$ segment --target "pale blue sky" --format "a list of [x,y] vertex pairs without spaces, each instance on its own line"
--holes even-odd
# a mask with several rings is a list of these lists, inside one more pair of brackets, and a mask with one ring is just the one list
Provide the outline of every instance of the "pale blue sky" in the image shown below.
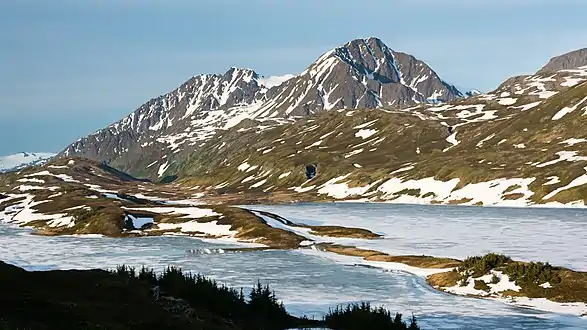
[[587,46],[587,1],[582,0],[326,0],[37,0],[5,0],[0,2],[0,155],[24,151],[59,151],[69,142],[118,120],[152,97],[172,90],[191,76],[201,73],[223,73],[231,66],[251,67],[264,76],[301,72],[323,52],[357,37],[377,36],[393,49],[410,53],[425,61],[445,79],[457,85],[490,90],[511,75],[534,72],[552,56]]

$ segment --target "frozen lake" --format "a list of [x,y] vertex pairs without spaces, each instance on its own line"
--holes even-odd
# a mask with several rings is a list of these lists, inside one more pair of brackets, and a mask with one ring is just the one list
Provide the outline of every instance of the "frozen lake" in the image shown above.
[[348,239],[341,241],[361,247],[373,249],[397,255],[412,254],[462,258],[494,252],[504,253],[514,258],[529,261],[547,261],[555,265],[587,272],[587,209],[515,208],[382,204],[348,203],[322,203],[320,204],[266,205],[245,206],[247,208],[275,213],[291,221],[317,225],[338,225],[365,228],[384,235],[386,239],[369,241]]
[[[182,237],[125,238],[45,237],[29,235],[29,231],[0,224],[0,259],[29,269],[110,268],[123,264],[139,266],[144,265],[160,270],[167,265],[174,265],[209,276],[229,285],[249,287],[258,280],[271,285],[291,313],[320,317],[331,306],[361,299],[384,305],[393,311],[418,316],[422,329],[587,329],[587,319],[519,308],[494,301],[455,296],[435,291],[420,278],[409,274],[355,266],[338,262],[327,255],[306,250],[292,251],[266,251],[239,253],[194,253],[206,249],[217,249],[233,245]],[[554,264],[586,270],[587,232],[587,212],[583,210],[555,209],[509,209],[438,206],[408,206],[398,205],[330,203],[248,207],[274,212],[293,221],[317,224],[336,224],[362,227],[386,234],[386,239],[362,244],[397,254],[412,253],[459,257],[488,252],[503,252],[522,259],[547,260]]]

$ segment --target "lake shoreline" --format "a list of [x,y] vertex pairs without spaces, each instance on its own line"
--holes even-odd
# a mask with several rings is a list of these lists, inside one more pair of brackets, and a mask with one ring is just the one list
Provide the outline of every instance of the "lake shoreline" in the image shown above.
[[[457,294],[435,284],[431,279],[435,274],[453,272],[462,261],[457,259],[438,258],[431,256],[400,255],[392,256],[383,252],[358,248],[350,246],[339,246],[333,243],[316,243],[304,246],[292,247],[258,246],[246,246],[252,242],[244,242],[234,241],[233,243],[244,246],[232,248],[223,248],[221,253],[262,251],[273,250],[295,250],[305,253],[312,251],[325,254],[327,259],[340,260],[339,257],[346,258],[352,258],[354,265],[361,265],[378,269],[405,272],[422,278],[431,289],[447,294],[464,296],[470,298],[495,300],[505,304],[564,315],[571,315],[581,317],[587,317],[587,304],[583,302],[563,303],[547,300],[543,298],[511,297],[503,296],[484,296],[472,294]],[[197,240],[203,240],[213,243],[223,243],[222,239],[187,236]],[[65,236],[97,238],[98,236],[91,234],[86,235],[63,235]],[[187,237],[186,236],[171,233],[163,236]],[[438,268],[437,265],[447,265],[451,267]],[[421,268],[416,265],[427,265]],[[145,238],[158,236],[142,236]],[[30,234],[35,234],[33,230]],[[257,245],[263,244],[251,243]]]
[[[208,204],[188,205],[173,204],[136,206],[132,208],[124,206],[128,202],[123,201],[120,207],[127,211],[143,213],[147,209],[150,213],[155,209],[173,209],[192,208],[204,213],[208,217],[217,217],[203,220],[189,220],[200,224],[211,223],[216,227],[228,226],[229,239],[235,243],[256,244],[261,246],[237,248],[238,252],[275,249],[282,250],[294,250],[311,246],[335,254],[363,258],[365,262],[378,263],[386,263],[385,268],[403,271],[426,278],[440,272],[449,272],[462,261],[454,258],[440,258],[429,255],[390,254],[390,252],[351,244],[339,244],[337,239],[367,242],[374,242],[384,238],[380,233],[369,230],[367,225],[350,227],[326,223],[317,226],[304,223],[294,223],[276,213],[258,210],[256,206],[273,206],[277,204],[255,204],[232,206]],[[177,231],[179,230],[154,232],[150,227],[143,230],[133,230],[112,237],[150,237],[162,235],[169,236],[188,236],[198,239],[207,239],[211,241],[227,239],[227,237],[214,236],[215,229],[209,234]],[[399,205],[406,208],[414,206],[413,204],[399,204],[387,202],[375,203],[358,203],[354,201],[335,201],[331,202],[303,202],[284,204],[291,206],[318,205],[334,204],[338,206],[353,204],[359,206],[368,204],[385,205]],[[43,232],[43,228],[37,228],[42,230],[36,233],[49,236],[65,234],[70,235],[75,232],[67,231],[60,233],[59,228]],[[487,206],[483,209],[524,209],[519,207]],[[168,220],[170,225],[175,225],[178,220],[188,221],[177,216],[173,216]],[[547,311],[561,312],[560,306],[548,307]],[[446,291],[442,288],[427,281],[435,290]],[[320,214],[311,214],[310,219],[319,218]],[[435,206],[440,204],[433,205],[419,204],[419,206]],[[519,304],[532,305],[532,301]],[[465,206],[463,205],[441,205],[445,206]],[[96,233],[87,232],[87,234],[96,235]],[[534,308],[541,308],[543,304]]]

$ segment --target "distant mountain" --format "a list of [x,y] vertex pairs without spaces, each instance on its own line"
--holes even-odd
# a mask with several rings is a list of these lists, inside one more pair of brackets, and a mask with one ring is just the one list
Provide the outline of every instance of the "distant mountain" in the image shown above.
[[466,96],[469,97],[482,94],[484,93],[480,91],[480,90],[472,88],[460,86],[453,85],[461,94]]
[[236,126],[240,129],[246,129],[251,119],[262,123],[265,129],[277,126],[327,110],[338,109],[378,108],[445,102],[468,96],[441,79],[433,69],[412,55],[394,51],[377,38],[355,39],[325,53],[300,74],[280,77],[262,77],[251,69],[231,68],[224,74],[204,74],[193,77],[172,92],[152,99],[125,118],[103,129],[73,143],[60,153],[61,156],[80,156],[99,161],[104,161],[115,167],[138,176],[154,178],[162,177],[169,164],[181,161],[208,141],[216,134]]
[[15,170],[29,166],[41,164],[45,162],[56,155],[55,153],[33,153],[21,152],[21,153],[5,156],[0,156],[0,172],[5,172]]
[[533,75],[523,75],[511,77],[505,81],[495,90],[490,93],[498,95],[507,95],[518,98],[522,97],[536,101],[541,101],[569,88],[577,85],[587,80],[587,47],[551,58],[546,65],[541,68]]

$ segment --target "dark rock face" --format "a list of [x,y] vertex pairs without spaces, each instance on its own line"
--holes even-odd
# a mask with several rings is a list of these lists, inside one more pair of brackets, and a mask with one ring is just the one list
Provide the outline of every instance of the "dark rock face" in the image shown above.
[[308,164],[307,166],[306,164],[306,169],[305,174],[307,179],[309,180],[315,177],[317,173],[317,166],[314,164]]
[[[217,133],[240,124],[245,125],[246,119],[254,119],[269,127],[297,118],[332,109],[407,106],[425,102],[449,101],[464,95],[454,87],[446,83],[425,63],[408,54],[393,51],[377,38],[353,40],[324,54],[301,73],[278,85],[268,85],[264,79],[251,69],[230,68],[225,74],[199,75],[191,78],[172,92],[152,99],[128,116],[109,126],[71,144],[61,152],[59,156],[70,156],[83,157],[99,161],[106,161],[109,165],[141,177],[160,179],[171,166],[179,166],[186,157],[196,151]],[[253,122],[255,129],[258,122]]]
[[543,67],[538,71],[539,74],[542,73],[558,71],[559,70],[572,69],[584,66],[587,66],[587,47],[582,49],[577,50],[558,56],[554,57]]

